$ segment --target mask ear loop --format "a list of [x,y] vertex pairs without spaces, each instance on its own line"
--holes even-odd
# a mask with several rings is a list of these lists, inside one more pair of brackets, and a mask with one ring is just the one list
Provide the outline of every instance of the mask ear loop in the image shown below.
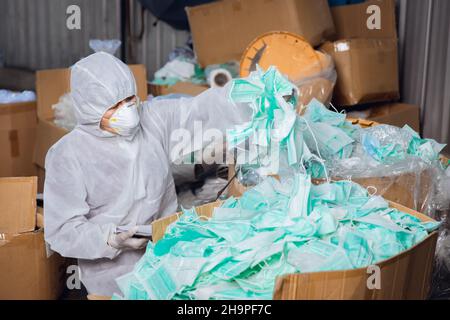
[[304,171],[304,173],[307,173],[307,170],[304,164],[304,155],[303,153],[301,157],[300,164],[301,166]]
[[[267,272],[270,270],[275,270],[280,268],[283,263],[284,259],[285,259],[284,248],[283,249],[281,252],[281,254],[279,262],[273,266],[271,266],[267,263],[267,259],[260,262],[258,265],[261,266],[261,264],[269,270],[264,270],[263,273],[263,278],[265,279],[267,276]],[[258,293],[264,293],[267,291],[263,290],[252,290],[253,292]]]
[[330,183],[331,181],[330,177],[329,177],[327,168],[325,164],[325,161],[322,159],[316,157],[315,155],[313,156],[318,159],[315,159],[319,164],[323,167],[325,175],[325,177],[327,181],[327,183]]
[[336,113],[345,114],[346,114],[346,111],[344,109],[339,112],[331,102],[329,103],[332,108],[333,108]]
[[298,117],[303,120],[304,120],[306,124],[308,129],[312,136],[315,143],[317,152],[320,160],[317,161],[323,166],[327,182],[330,183],[331,180],[330,179],[328,175],[328,172],[324,162],[326,162],[325,161],[321,155],[318,144],[318,142],[307,120],[303,117]]
[[329,104],[336,113],[340,113],[339,112],[331,102]]
[[[372,197],[376,195],[378,191],[378,189],[374,186],[368,186],[366,189],[370,197]],[[371,194],[370,190],[374,191]]]

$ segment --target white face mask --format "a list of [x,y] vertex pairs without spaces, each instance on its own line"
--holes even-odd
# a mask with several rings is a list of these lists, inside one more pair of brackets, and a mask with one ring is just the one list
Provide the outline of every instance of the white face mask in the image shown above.
[[119,108],[111,117],[109,121],[110,127],[116,131],[118,135],[126,137],[134,136],[139,127],[140,120],[138,110],[139,102],[138,100],[129,102]]

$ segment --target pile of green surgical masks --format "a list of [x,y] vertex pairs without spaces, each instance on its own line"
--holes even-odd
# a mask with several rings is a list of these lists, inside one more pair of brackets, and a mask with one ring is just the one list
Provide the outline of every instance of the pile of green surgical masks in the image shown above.
[[363,187],[349,181],[312,185],[310,175],[298,173],[280,182],[270,177],[246,192],[240,199],[230,198],[214,210],[212,218],[207,220],[198,215],[194,209],[184,211],[179,220],[168,227],[165,236],[155,244],[149,243],[145,254],[135,267],[134,271],[116,279],[123,296],[115,295],[113,299],[272,299],[276,277],[286,274],[362,268],[389,258],[413,246],[425,238],[429,232],[438,228],[438,223],[423,223],[419,219],[392,208],[380,197],[371,197]]
[[234,79],[230,94],[230,98],[233,102],[247,105],[251,108],[253,113],[252,120],[231,130],[227,131],[227,141],[229,149],[238,149],[237,164],[250,164],[264,170],[263,175],[278,174],[282,157],[289,166],[295,166],[305,162],[316,160],[320,162],[319,158],[311,153],[305,142],[304,132],[310,129],[308,122],[298,116],[296,112],[298,93],[297,87],[280,74],[276,68],[272,67],[265,72],[260,69],[252,73],[246,79]]
[[430,139],[423,139],[409,127],[400,128],[384,125],[364,129],[347,121],[345,114],[331,111],[315,99],[307,106],[305,114],[301,116],[296,113],[298,89],[273,66],[266,71],[259,69],[243,79],[234,79],[229,98],[236,103],[245,104],[252,109],[253,115],[251,121],[226,132],[229,149],[237,149],[241,151],[237,159],[237,164],[259,169],[261,175],[278,174],[284,165],[296,168],[305,167],[313,178],[327,178],[327,170],[339,169],[339,165],[352,171],[372,172],[372,176],[377,176],[376,169],[386,174],[386,167],[404,160],[408,163],[413,159],[422,161],[427,164],[438,164],[439,154],[445,146]]
[[426,170],[431,171],[432,182],[425,211],[442,210],[449,207],[450,199],[442,189],[449,179],[445,174],[445,166],[439,161],[440,153],[445,146],[430,139],[423,139],[408,126],[402,128],[386,125],[381,125],[370,128],[362,128],[347,121],[345,114],[328,110],[320,101],[314,100],[307,106],[305,114],[301,115],[296,114],[297,88],[273,67],[264,72],[260,68],[246,79],[234,79],[229,98],[236,103],[247,105],[254,112],[251,121],[227,131],[227,140],[229,148],[239,150],[236,162],[239,168],[238,181],[245,186],[251,186],[261,181],[265,175],[288,175],[301,170],[310,174],[313,178],[320,179],[340,178],[351,179],[355,178],[394,177],[407,173],[420,174]]
[[[443,170],[443,166],[439,161],[440,153],[445,146],[431,139],[421,139],[419,135],[407,125],[402,128],[388,125],[380,125],[368,128],[363,128],[345,121],[345,115],[330,111],[317,101],[313,101],[304,116],[311,123],[312,133],[305,132],[308,146],[325,161],[325,165],[331,176],[373,177],[398,174],[408,172],[422,171],[425,167],[436,166]],[[323,166],[319,168],[310,165],[310,172],[314,178],[325,178]],[[341,145],[334,149],[330,148],[335,140],[340,141]],[[318,140],[318,147],[314,149],[315,143],[310,139]]]

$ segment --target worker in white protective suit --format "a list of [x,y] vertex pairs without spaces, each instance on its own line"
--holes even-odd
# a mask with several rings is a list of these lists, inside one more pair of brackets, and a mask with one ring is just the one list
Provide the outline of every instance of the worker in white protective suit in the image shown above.
[[[208,90],[197,97],[172,100],[161,100],[150,103],[140,103],[136,97],[136,84],[133,74],[125,64],[113,56],[103,52],[99,52],[82,59],[71,68],[71,92],[78,124],[75,129],[65,136],[50,149],[46,158],[46,176],[44,194],[45,218],[45,239],[53,250],[64,256],[78,259],[81,280],[90,294],[109,295],[119,291],[115,279],[131,270],[144,253],[147,240],[133,237],[136,230],[135,226],[148,225],[154,220],[175,213],[177,208],[177,199],[169,162],[171,151],[177,142],[171,139],[171,133],[180,127],[194,134],[194,121],[202,121],[203,130],[216,128],[222,131],[249,120],[248,110],[232,103],[228,98],[229,87]],[[130,227],[130,232],[116,233],[116,227]]]

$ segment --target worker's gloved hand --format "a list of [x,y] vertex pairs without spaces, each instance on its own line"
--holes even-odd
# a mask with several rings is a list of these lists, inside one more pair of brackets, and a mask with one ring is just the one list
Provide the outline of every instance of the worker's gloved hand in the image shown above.
[[149,240],[145,238],[133,238],[133,236],[138,230],[137,226],[128,231],[116,234],[110,234],[108,241],[108,245],[114,248],[119,249],[132,249],[136,250],[145,248]]

